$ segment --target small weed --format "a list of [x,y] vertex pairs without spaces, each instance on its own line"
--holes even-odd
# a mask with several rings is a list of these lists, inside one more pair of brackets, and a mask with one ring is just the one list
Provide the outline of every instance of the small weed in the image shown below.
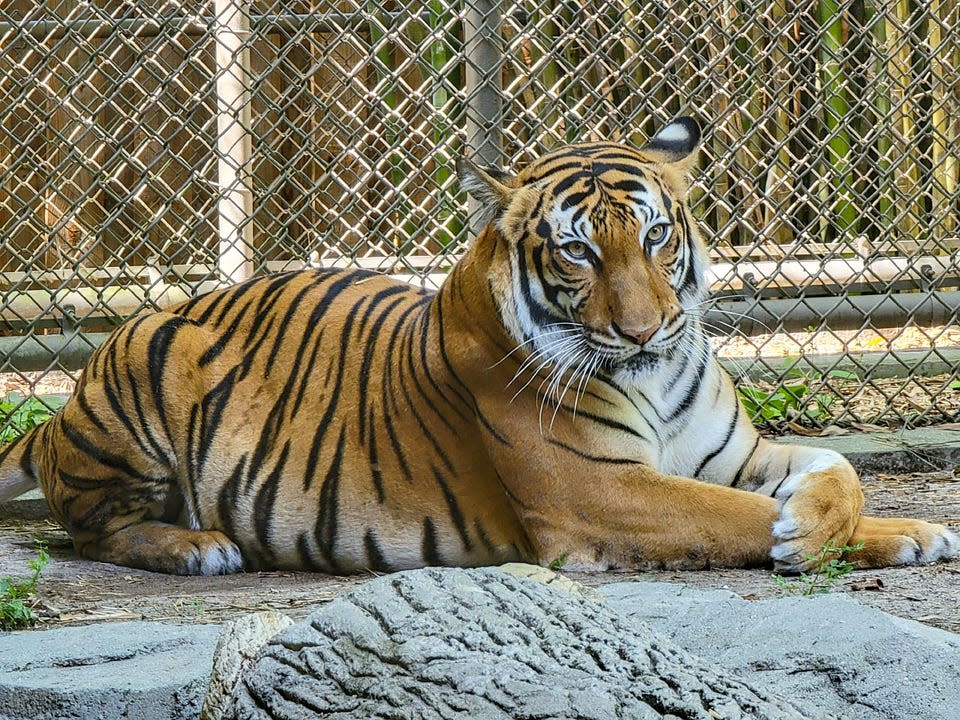
[[806,559],[815,563],[813,569],[808,573],[801,573],[796,579],[784,577],[778,574],[774,574],[774,580],[778,587],[788,594],[807,596],[826,593],[830,592],[834,585],[851,572],[854,568],[853,564],[843,558],[850,552],[860,551],[863,547],[863,541],[852,546],[836,546],[831,542],[827,542],[816,555],[809,555]]
[[32,574],[28,580],[19,580],[9,577],[0,578],[0,630],[10,630],[21,629],[29,626],[35,622],[36,616],[26,602],[31,596],[35,595],[40,575],[49,562],[49,557],[46,544],[40,540],[36,540],[37,556],[27,561]]
[[552,560],[549,564],[549,569],[556,572],[561,570],[565,564],[568,556],[564,554]]
[[63,403],[63,401],[51,398],[41,400],[35,397],[23,398],[16,394],[12,393],[0,400],[0,444],[11,442],[26,432],[46,422]]
[[[822,382],[823,375],[806,373],[795,369],[788,372],[781,384],[768,389],[750,385],[743,385],[738,388],[738,394],[753,423],[759,420],[775,425],[803,415],[813,421],[829,416],[831,408],[837,400],[836,396],[829,392],[822,392],[809,397],[812,386]],[[826,377],[843,380],[858,380],[856,374],[841,370],[831,370]]]

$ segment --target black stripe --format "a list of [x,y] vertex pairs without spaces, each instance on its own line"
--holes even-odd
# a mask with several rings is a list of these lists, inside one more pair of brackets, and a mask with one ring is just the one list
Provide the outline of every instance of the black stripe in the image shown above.
[[[468,418],[464,408],[469,406],[461,396],[461,404],[455,403],[448,397],[434,377],[431,371],[431,364],[428,355],[428,345],[429,335],[434,324],[441,326],[438,342],[442,342],[442,316],[439,296],[434,301],[432,307],[436,309],[437,315],[436,323],[429,322],[432,317],[429,310],[422,315],[423,321],[421,329],[419,350],[420,362],[428,383],[432,386],[435,392],[463,422],[467,422]],[[434,407],[434,409],[452,432],[456,432],[453,427],[439,411]]]
[[238,508],[239,491],[241,480],[245,473],[248,456],[244,454],[218,492],[217,504],[218,512],[222,531],[231,538],[236,537],[235,531],[236,527],[236,515]]
[[272,551],[270,533],[273,516],[273,509],[280,482],[290,449],[289,439],[284,445],[276,464],[271,472],[263,481],[254,501],[254,528],[259,544],[260,555],[264,558],[263,566],[270,567],[275,565],[275,555]]
[[244,319],[243,312],[236,316],[228,327],[226,331],[222,332],[208,347],[200,357],[198,361],[198,366],[203,368],[217,358],[225,349],[230,340],[236,333]]
[[498,555],[497,549],[491,541],[485,529],[478,518],[474,523],[474,530],[481,544],[487,552],[489,556],[494,557]]
[[297,546],[298,566],[301,568],[311,568],[314,566],[312,554],[310,549],[309,536],[308,532],[301,532],[298,536],[296,546]]
[[342,426],[334,455],[321,487],[318,514],[314,533],[319,549],[331,570],[337,572],[340,566],[335,554],[335,544],[337,539],[339,507],[339,489],[342,472],[341,471],[345,448],[345,427]]
[[[349,342],[356,316],[366,299],[361,297],[353,306],[344,320],[339,344],[340,350],[333,387],[330,391],[330,397],[323,415],[319,420],[318,427],[312,443],[304,477],[303,485],[304,491],[309,490],[315,473],[318,467],[319,454],[328,430],[335,416],[340,399],[343,394],[341,389],[344,378],[344,370],[347,360],[347,355],[351,352],[352,348]],[[341,441],[343,431],[341,428]]]
[[478,406],[476,409],[475,416],[480,422],[483,428],[487,430],[494,438],[499,443],[508,447],[513,447],[512,443],[494,427],[484,414],[480,410]]
[[[369,388],[369,374],[375,355],[375,349],[380,336],[380,331],[393,310],[406,299],[402,297],[395,299],[378,315],[365,339],[365,344],[363,356],[358,374],[358,389],[359,395],[358,404],[359,426],[359,441],[364,443],[366,434],[367,396]],[[370,301],[370,306],[365,317],[380,303],[399,292],[406,292],[408,288],[400,286],[390,288],[375,295]]]
[[[62,419],[59,427],[68,440],[79,450],[106,467],[124,474],[131,478],[148,482],[152,479],[136,471],[123,456],[113,454],[95,444],[87,438],[78,430],[72,427],[69,423]],[[108,442],[111,438],[103,438]]]
[[98,418],[88,400],[85,392],[81,391],[74,396],[87,419],[99,430],[102,432],[106,432],[106,427],[102,421]]
[[[294,317],[299,313],[301,305],[312,291],[326,279],[324,276],[316,278],[314,282],[301,288],[287,304],[285,313],[279,324],[277,334],[267,359],[263,365],[264,372],[262,377],[266,378],[275,364],[276,359],[286,338]],[[316,324],[325,312],[332,300],[346,287],[350,285],[350,275],[345,275],[336,282],[331,284],[326,293],[317,305],[313,307],[313,311],[309,320],[306,325],[308,335],[312,333],[317,326]],[[308,338],[304,337],[302,342]]]
[[439,555],[436,531],[433,521],[430,517],[424,517],[421,545],[421,557],[426,565],[435,566],[443,565]]
[[739,486],[743,479],[743,472],[751,460],[759,444],[760,438],[759,434],[757,434],[752,449],[740,466],[730,486],[735,488]]
[[[148,345],[148,365],[151,391],[153,395],[155,410],[162,429],[171,447],[174,445],[173,438],[167,415],[167,402],[164,396],[164,374],[169,365],[168,358],[173,343],[179,330],[185,326],[194,324],[185,318],[177,316],[165,321],[153,334]],[[181,378],[177,377],[175,381],[180,382]]]
[[[642,181],[631,178],[616,181],[612,183],[606,183],[606,185],[614,190],[630,194],[634,193],[645,194],[648,192],[648,186]],[[631,174],[639,174],[639,170],[635,167]]]
[[124,412],[123,409],[114,404],[115,398],[107,385],[108,395],[115,412],[121,419],[146,455],[157,461],[163,461],[168,465],[173,464],[173,458],[169,457],[154,435],[151,424],[146,417],[144,410],[144,405],[141,399],[138,382],[128,364],[126,370],[128,385],[133,396],[132,403],[135,410],[140,429],[152,449],[145,448],[143,442]]
[[[426,350],[424,343],[428,331],[427,327],[426,316],[421,314],[412,327],[412,332],[408,342],[407,341],[405,354],[408,370],[407,377],[412,379],[415,390],[423,402],[449,431],[452,434],[456,435],[456,430],[445,414],[441,413],[434,400],[428,392],[421,381],[418,369],[422,369],[428,383],[434,390],[436,394],[441,396],[450,404],[448,399],[443,395],[437,384],[433,382],[426,364]],[[420,356],[421,364],[417,364],[414,354],[414,340],[412,333],[416,332],[417,325],[419,325],[420,346],[422,351]]]
[[735,405],[735,411],[725,436],[720,445],[703,459],[699,466],[693,475],[694,478],[698,477],[705,466],[725,449],[731,438],[736,428],[739,417],[740,409],[740,405],[738,401]]
[[191,407],[187,431],[186,463],[187,481],[190,488],[196,493],[199,476],[199,446],[202,423],[202,410],[200,404],[194,402]]
[[608,457],[593,455],[553,438],[546,438],[549,444],[559,447],[575,455],[580,458],[595,462],[620,465],[634,465],[643,464],[640,460],[629,458]]
[[[694,401],[701,391],[703,375],[707,362],[708,356],[701,354],[701,360],[693,374],[691,381],[690,386],[678,405],[676,406],[667,419],[668,423],[673,423],[684,413],[690,409]],[[684,370],[688,365],[688,357],[683,364]],[[672,382],[668,387],[673,385]]]
[[434,467],[432,467],[433,474],[436,481],[440,487],[449,510],[451,518],[457,531],[460,536],[464,548],[468,551],[472,550],[472,543],[469,537],[464,516],[455,495],[451,491],[440,472]]
[[382,472],[380,467],[376,435],[376,428],[373,407],[369,408],[369,415],[370,433],[368,445],[368,457],[371,471],[371,475],[378,501],[378,503],[383,504],[385,500],[385,495]]
[[380,548],[373,530],[369,529],[365,532],[364,541],[365,550],[367,557],[367,569],[376,572],[390,572],[391,568],[387,562]]
[[446,344],[444,314],[443,304],[444,294],[440,292],[437,296],[434,308],[437,314],[438,344],[441,358],[447,373],[458,385],[459,389],[452,387],[449,382],[445,385],[456,396],[464,408],[476,408],[476,400],[470,388],[461,378],[453,367],[447,352]]
[[[626,433],[632,436],[645,441],[650,441],[650,439],[636,428],[618,421],[588,412],[580,408],[576,408],[576,415],[599,425]],[[574,409],[572,405],[562,404],[561,408],[572,415],[574,414]]]
[[[437,456],[449,472],[454,473],[454,466],[446,450],[431,431],[412,398],[405,380],[411,376],[420,388],[416,378],[416,373],[411,359],[409,359],[409,373],[399,373],[398,380],[398,385],[406,403],[406,409],[416,422],[422,434],[429,442]],[[412,345],[412,341],[409,337],[408,345]],[[422,388],[419,394],[423,397]],[[403,353],[409,358],[409,353]],[[436,411],[431,402],[431,407]]]
[[[531,184],[539,182],[553,175],[572,170],[579,171],[570,176],[576,180],[586,175],[583,161],[577,158],[571,153],[572,158],[569,161],[564,158],[556,158],[561,161],[555,165],[550,165],[541,169],[539,174],[532,175],[528,178],[527,183]],[[556,192],[560,192],[559,188]]]
[[777,494],[782,486],[790,476],[792,472],[792,459],[788,459],[786,471],[783,477],[770,494],[770,497],[775,498]]
[[225,410],[228,405],[236,385],[240,368],[234,367],[204,397],[201,403],[202,412],[199,435],[197,465],[197,477],[201,476],[203,472],[203,467],[212,448],[214,437],[220,425]]

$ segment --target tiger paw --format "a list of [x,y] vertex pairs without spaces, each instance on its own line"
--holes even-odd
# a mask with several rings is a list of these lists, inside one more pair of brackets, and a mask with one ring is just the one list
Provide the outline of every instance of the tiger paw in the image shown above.
[[184,569],[177,574],[196,575],[216,575],[231,574],[243,571],[244,565],[242,555],[237,545],[224,534],[218,531],[196,531],[197,535],[202,537],[192,539],[193,550],[187,552],[183,557]]
[[210,575],[230,574],[243,571],[244,561],[239,547],[223,533],[215,530],[191,530],[163,522],[149,521],[132,525],[105,536],[75,533],[74,542],[81,554],[90,559],[158,572],[181,575]]
[[855,554],[854,559],[859,567],[880,567],[896,565],[917,565],[949,560],[960,557],[960,536],[943,525],[914,519],[861,517],[850,544],[862,544],[863,548]]
[[862,501],[858,482],[855,491],[838,492],[836,487],[842,483],[829,482],[830,478],[825,473],[814,476],[806,474],[797,474],[782,484],[774,496],[779,506],[779,518],[773,523],[772,532],[775,542],[770,554],[778,571],[790,573],[807,571],[816,564],[818,555],[825,546],[843,546],[851,536],[858,520]]

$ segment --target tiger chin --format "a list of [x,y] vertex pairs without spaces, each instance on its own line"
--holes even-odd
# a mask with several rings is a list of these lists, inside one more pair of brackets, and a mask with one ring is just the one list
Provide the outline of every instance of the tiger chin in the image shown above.
[[475,566],[522,560],[546,564],[562,556],[570,568],[764,566],[800,572],[825,543],[864,545],[854,558],[861,567],[924,563],[956,557],[960,542],[946,527],[917,520],[864,517],[858,474],[835,452],[773,443],[757,435],[728,378],[714,358],[700,317],[708,259],[687,199],[688,179],[701,135],[695,121],[680,117],[640,148],[605,142],[568,146],[543,156],[514,176],[461,161],[461,184],[481,205],[484,228],[435,294],[362,270],[309,269],[254,279],[126,322],[93,354],[69,402],[48,422],[0,451],[0,498],[7,499],[39,484],[55,517],[71,534],[77,553],[86,558],[167,573],[216,574],[263,568],[297,568],[339,573],[398,570],[430,565]]

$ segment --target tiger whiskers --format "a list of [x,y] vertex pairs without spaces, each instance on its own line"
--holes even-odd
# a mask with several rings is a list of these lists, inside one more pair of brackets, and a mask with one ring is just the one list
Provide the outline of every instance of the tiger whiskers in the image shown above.
[[[541,372],[544,368],[556,364],[557,358],[564,357],[574,351],[583,340],[582,332],[566,328],[563,337],[554,339],[540,347],[536,347],[521,364],[507,385],[508,388],[535,364],[539,362],[536,368],[531,371],[529,379],[517,390],[511,398],[511,402],[523,392]],[[557,334],[557,331],[548,331],[532,339],[539,340],[550,335]]]
[[499,360],[487,369],[490,370],[497,367],[511,357],[515,352],[528,345],[544,338],[548,336],[560,334],[569,334],[572,329],[583,329],[581,324],[573,322],[565,322],[561,323],[553,323],[547,326],[548,329],[516,345]]
[[552,429],[558,412],[563,403],[563,399],[573,383],[577,380],[577,385],[574,397],[572,412],[572,417],[575,421],[579,402],[586,387],[587,380],[592,377],[603,358],[603,352],[586,344],[585,350],[581,350],[583,357],[571,373],[562,391],[557,398],[549,429]]
[[537,393],[540,398],[538,418],[541,434],[543,434],[543,413],[548,403],[552,400],[555,407],[549,428],[552,429],[558,411],[562,404],[563,397],[566,391],[566,386],[562,392],[560,387],[570,368],[581,363],[588,349],[585,339],[581,338],[577,346],[559,362],[554,363],[546,377],[540,384]]

